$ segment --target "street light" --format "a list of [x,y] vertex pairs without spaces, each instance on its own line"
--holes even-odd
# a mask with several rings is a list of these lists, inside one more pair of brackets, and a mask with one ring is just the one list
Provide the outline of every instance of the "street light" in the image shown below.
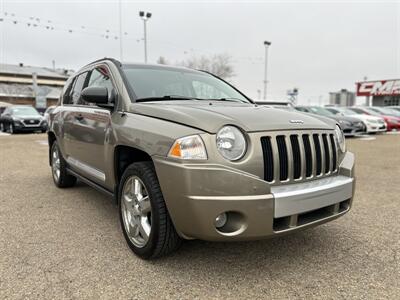
[[151,18],[152,14],[149,12],[140,11],[139,14],[144,23],[144,59],[146,64],[147,62],[147,30],[146,25],[147,21]]
[[264,41],[265,51],[265,62],[264,79],[264,92],[263,97],[266,101],[267,97],[267,65],[268,53],[268,49],[271,44],[272,43],[268,41]]

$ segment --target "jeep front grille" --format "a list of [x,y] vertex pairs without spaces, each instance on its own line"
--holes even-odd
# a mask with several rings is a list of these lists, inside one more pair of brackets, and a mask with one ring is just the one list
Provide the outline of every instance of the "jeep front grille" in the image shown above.
[[279,134],[261,137],[261,142],[264,164],[264,180],[271,183],[275,183],[292,182],[306,180],[318,177],[331,175],[337,171],[337,148],[334,136],[331,132],[313,132],[294,134]]

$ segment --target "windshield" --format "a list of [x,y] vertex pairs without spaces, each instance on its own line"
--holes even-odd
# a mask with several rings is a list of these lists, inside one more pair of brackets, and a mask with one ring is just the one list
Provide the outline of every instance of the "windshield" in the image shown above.
[[347,108],[341,108],[337,110],[344,115],[350,116],[353,115],[353,116],[357,114],[356,112],[351,110]]
[[220,100],[243,102],[250,103],[243,95],[227,84],[211,75],[206,73],[189,70],[168,68],[152,67],[123,66],[123,70],[129,83],[138,99],[142,99],[165,98],[165,100],[187,99],[200,100]]
[[334,116],[334,115],[335,114],[330,111],[324,108],[320,107],[310,107],[310,110],[314,113],[320,115],[331,117]]
[[377,112],[385,115],[394,116],[400,116],[400,113],[396,111],[389,108],[369,108],[372,109]]
[[16,108],[12,108],[12,114],[18,116],[28,115],[32,115],[34,116],[39,115],[39,114],[35,108],[31,107],[14,107]]

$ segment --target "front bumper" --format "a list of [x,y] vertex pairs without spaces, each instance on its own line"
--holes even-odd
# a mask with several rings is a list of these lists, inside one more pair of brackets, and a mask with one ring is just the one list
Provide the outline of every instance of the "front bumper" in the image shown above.
[[[350,209],[354,192],[354,154],[347,152],[339,167],[337,175],[330,176],[301,183],[297,183],[280,186],[272,186],[257,176],[220,165],[206,164],[184,164],[167,160],[160,157],[155,157],[154,162],[162,191],[171,217],[178,232],[182,237],[218,241],[243,240],[261,239],[319,224],[332,220],[344,214]],[[220,229],[216,228],[214,223],[217,216],[226,211],[228,218],[227,225]]]
[[361,121],[359,124],[348,126],[343,126],[343,128],[342,129],[345,136],[352,136],[366,132],[366,127]]
[[14,122],[14,127],[16,131],[27,132],[42,131],[47,130],[48,126],[46,122],[40,122],[39,124],[29,125],[22,123],[24,122]]
[[366,123],[366,132],[369,133],[379,132],[383,132],[387,131],[387,129],[386,124],[376,123]]

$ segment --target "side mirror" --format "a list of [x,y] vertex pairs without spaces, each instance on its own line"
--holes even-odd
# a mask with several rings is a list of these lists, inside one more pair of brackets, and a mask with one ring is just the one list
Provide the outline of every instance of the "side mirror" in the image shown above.
[[86,88],[82,90],[81,95],[82,99],[87,102],[91,103],[100,104],[108,104],[108,91],[106,87],[86,87]]

